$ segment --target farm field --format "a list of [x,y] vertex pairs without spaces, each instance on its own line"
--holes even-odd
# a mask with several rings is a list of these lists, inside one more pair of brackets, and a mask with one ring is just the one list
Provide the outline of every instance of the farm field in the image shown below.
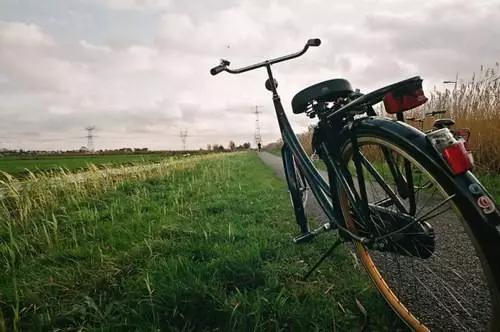
[[2,200],[0,211],[0,330],[60,330],[221,331],[276,331],[280,330],[303,331],[319,330],[360,331],[366,319],[356,304],[356,298],[367,311],[369,331],[402,331],[402,325],[369,282],[362,268],[355,263],[346,249],[338,249],[305,283],[301,279],[303,274],[333,242],[333,235],[321,237],[312,245],[294,245],[291,240],[296,227],[285,183],[273,174],[253,152],[200,156],[164,162],[155,169],[148,168],[135,174],[102,178],[97,175],[82,183],[62,182],[56,189],[40,181],[25,189],[17,200]]
[[28,175],[27,169],[34,173],[38,173],[42,171],[60,170],[62,168],[71,171],[75,171],[87,168],[89,164],[110,166],[111,165],[125,165],[145,163],[149,162],[162,160],[169,157],[163,155],[155,154],[123,154],[119,155],[111,155],[57,156],[18,157],[10,156],[0,157],[0,171],[6,172],[18,178],[22,178]]

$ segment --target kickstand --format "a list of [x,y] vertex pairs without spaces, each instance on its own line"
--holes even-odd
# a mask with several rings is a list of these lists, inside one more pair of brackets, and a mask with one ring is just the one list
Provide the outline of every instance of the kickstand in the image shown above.
[[323,260],[331,254],[335,248],[339,246],[342,242],[343,241],[339,238],[332,246],[332,247],[328,249],[328,250],[318,261],[305,275],[303,278],[304,281],[308,278],[311,273],[323,262]]

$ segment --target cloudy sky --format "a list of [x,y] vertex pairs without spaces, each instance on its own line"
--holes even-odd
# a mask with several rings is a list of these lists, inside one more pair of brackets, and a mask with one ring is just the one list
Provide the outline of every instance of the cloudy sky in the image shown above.
[[261,70],[242,75],[222,74],[212,77],[208,69],[218,64],[220,58],[228,58],[235,67],[296,51],[311,37],[322,38],[322,47],[312,49],[302,57],[274,67],[280,86],[281,96],[295,130],[299,132],[315,121],[300,115],[293,115],[289,107],[292,96],[307,85],[335,77],[347,78],[353,85],[365,91],[415,75],[423,76],[425,89],[443,88],[442,80],[454,79],[456,73],[468,78],[482,64],[488,66],[500,60],[500,1],[388,0],[342,1],[310,0],[28,0],[0,0],[0,147],[31,149],[74,149],[86,144],[86,126],[95,125],[95,148],[100,149],[130,146],[157,149],[177,149],[181,147],[180,129],[188,129],[187,146],[194,149],[216,143],[226,145],[231,138],[239,144],[253,139],[255,124],[254,106],[262,106],[260,119],[262,136],[265,143],[275,140],[279,135],[269,93],[264,88],[265,72]]

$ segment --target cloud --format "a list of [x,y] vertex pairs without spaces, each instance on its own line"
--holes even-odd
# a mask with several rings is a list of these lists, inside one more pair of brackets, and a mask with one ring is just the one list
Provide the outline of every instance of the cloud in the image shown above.
[[498,61],[500,52],[500,45],[494,41],[500,39],[500,8],[486,6],[482,3],[468,2],[448,2],[437,4],[429,9],[425,15],[403,16],[405,17],[387,14],[372,15],[366,18],[366,27],[375,32],[382,33],[386,36],[385,47],[391,51],[397,57],[413,64],[418,71],[423,72],[434,78],[447,79],[454,77],[456,72],[460,72],[469,78],[472,71],[477,70],[481,64],[490,65]]
[[[10,121],[0,123],[0,130],[12,139],[6,143],[11,147],[34,148],[40,147],[77,148],[84,143],[84,128],[92,123],[101,131],[95,143],[98,148],[129,144],[159,148],[180,148],[180,128],[189,128],[188,146],[194,148],[210,143],[226,144],[231,138],[238,142],[252,141],[255,122],[254,105],[264,106],[261,116],[262,135],[266,143],[280,136],[269,91],[264,90],[265,70],[236,75],[221,74],[215,78],[208,73],[223,57],[231,61],[231,67],[241,67],[266,59],[298,51],[310,37],[322,38],[322,47],[310,49],[303,57],[272,67],[284,105],[297,132],[317,121],[291,113],[290,102],[294,94],[311,84],[337,77],[345,78],[364,92],[416,75],[421,75],[427,88],[446,79],[454,78],[457,71],[467,78],[482,64],[487,65],[499,61],[500,6],[488,0],[474,2],[425,0],[417,2],[384,0],[336,3],[317,0],[300,1],[288,0],[190,1],[108,0],[104,2],[87,2],[86,20],[92,25],[71,25],[63,14],[47,8],[45,14],[40,8],[36,20],[20,9],[14,21],[0,21],[0,115]],[[66,21],[64,34],[60,34],[52,27]],[[81,15],[83,9],[79,7],[73,10]],[[38,133],[39,138],[23,133]]]
[[51,37],[42,32],[40,27],[32,23],[16,22],[0,22],[0,47],[5,48],[11,46],[32,47],[52,45],[54,42]]
[[105,0],[105,4],[111,9],[116,10],[127,10],[148,9],[163,9],[168,8],[170,4],[170,0]]

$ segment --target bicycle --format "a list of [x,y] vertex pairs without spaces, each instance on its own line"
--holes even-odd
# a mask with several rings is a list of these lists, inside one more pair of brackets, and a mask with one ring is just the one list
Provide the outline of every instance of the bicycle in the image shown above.
[[[424,112],[422,113],[422,117],[418,118],[416,116],[408,117],[403,118],[407,121],[410,121],[419,123],[419,130],[425,132],[424,127],[425,118],[430,117],[434,117],[435,115],[442,114],[446,113],[446,111],[431,111],[429,112]],[[438,119],[433,122],[433,129],[440,129],[444,127],[451,129],[451,128],[455,123],[455,121],[451,119]]]
[[[432,124],[432,128],[428,130],[424,129],[424,122],[427,117],[433,118],[437,115],[447,113],[443,110],[438,111],[434,111],[422,112],[422,116],[418,118],[414,116],[410,117],[405,117],[405,120],[408,121],[417,122],[419,125],[418,129],[425,133],[430,133],[431,131],[440,129],[444,128],[448,128],[455,139],[463,142],[464,146],[472,165],[474,164],[473,154],[469,147],[468,143],[470,136],[470,130],[467,128],[461,128],[457,130],[454,130],[453,127],[455,124],[455,120],[448,118],[442,118],[434,120]],[[432,186],[432,182],[428,181],[422,185],[416,186],[416,190],[423,190],[428,188]]]
[[[269,75],[264,85],[271,93],[279,127],[284,142],[281,157],[296,219],[300,234],[292,240],[296,243],[311,242],[316,236],[327,231],[336,231],[338,236],[331,247],[305,275],[305,280],[340,243],[351,243],[376,288],[390,306],[409,327],[417,331],[426,331],[436,328],[442,330],[481,330],[500,331],[500,214],[493,198],[471,172],[472,165],[462,142],[456,140],[447,127],[425,133],[405,123],[403,112],[421,105],[427,101],[422,89],[422,79],[418,76],[397,82],[365,94],[352,89],[350,82],[340,78],[327,80],[306,88],[295,95],[291,102],[293,114],[304,114],[319,121],[313,131],[313,147],[327,167],[328,181],[322,178],[296,137],[289,122],[277,91],[277,83],[270,66],[302,56],[310,47],[318,47],[322,42],[318,39],[309,39],[301,51],[237,69],[229,69],[230,61],[224,60],[210,71],[213,76],[222,72],[237,74],[264,67]],[[302,188],[304,179],[329,221],[318,228],[311,229],[305,214]],[[412,169],[417,169],[434,184],[424,192],[416,192]],[[376,114],[373,105],[384,102],[386,112],[397,115],[395,120]],[[403,160],[403,168],[398,167],[394,155]],[[421,197],[425,202],[416,202]]]
[[434,121],[433,120],[432,129],[424,130],[424,122],[426,117],[434,117],[435,115],[442,114],[446,113],[446,111],[436,111],[424,112],[422,118],[410,117],[405,117],[405,120],[410,121],[417,122],[420,124],[419,129],[424,132],[427,133],[433,130],[436,130],[444,128],[448,128],[455,138],[455,139],[463,141],[464,145],[472,164],[474,163],[473,155],[471,150],[468,144],[471,132],[469,128],[461,128],[457,130],[454,130],[453,127],[455,124],[455,120],[448,118],[441,118]]

